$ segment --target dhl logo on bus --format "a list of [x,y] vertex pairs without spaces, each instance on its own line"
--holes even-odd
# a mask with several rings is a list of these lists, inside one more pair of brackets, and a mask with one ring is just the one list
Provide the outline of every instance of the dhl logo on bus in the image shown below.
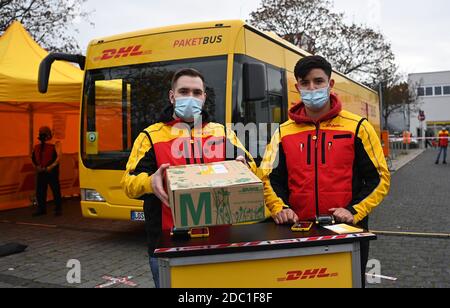
[[142,46],[143,45],[133,45],[131,46],[123,47],[116,49],[112,48],[112,49],[103,50],[102,52],[102,56],[101,56],[94,58],[94,61],[102,61],[112,59],[140,56],[145,55],[152,54],[152,50],[143,51],[141,50]]
[[278,282],[295,281],[300,280],[313,279],[326,278],[337,277],[339,273],[328,273],[328,268],[321,268],[317,269],[310,269],[302,271],[301,270],[297,271],[290,271],[286,273],[285,277],[276,279]]
[[223,35],[220,35],[216,36],[212,36],[202,37],[183,39],[179,40],[175,40],[173,44],[173,48],[189,47],[205,45],[218,44],[222,43],[223,39]]

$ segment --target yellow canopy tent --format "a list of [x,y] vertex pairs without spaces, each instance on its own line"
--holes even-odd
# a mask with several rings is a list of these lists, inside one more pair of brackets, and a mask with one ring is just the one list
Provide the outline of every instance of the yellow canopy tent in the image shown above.
[[60,181],[63,195],[79,194],[78,165],[78,150],[79,112],[83,72],[71,64],[60,62],[54,62],[51,73],[48,93],[44,95],[38,92],[37,83],[38,73],[40,62],[49,54],[36,43],[19,22],[13,22],[0,38],[0,191],[0,210],[28,206],[34,194],[35,181],[30,156],[33,146],[37,141],[38,130],[40,126],[46,125],[52,128],[54,132],[54,140],[60,141],[62,146],[61,170]]

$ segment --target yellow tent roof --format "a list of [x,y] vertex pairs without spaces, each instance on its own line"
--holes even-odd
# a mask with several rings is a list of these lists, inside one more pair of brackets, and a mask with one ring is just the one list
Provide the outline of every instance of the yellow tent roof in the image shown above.
[[79,103],[81,95],[81,88],[83,77],[83,71],[76,67],[70,64],[62,62],[54,62],[51,70],[48,93],[44,94],[39,93],[37,87],[38,72],[40,63],[49,53],[39,46],[19,22],[13,22],[0,38],[0,102],[19,103],[29,102],[64,103]]

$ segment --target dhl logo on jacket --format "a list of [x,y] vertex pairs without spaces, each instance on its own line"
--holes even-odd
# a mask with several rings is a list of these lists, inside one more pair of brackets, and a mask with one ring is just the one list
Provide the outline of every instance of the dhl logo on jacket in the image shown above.
[[361,222],[383,199],[389,191],[390,176],[379,139],[372,125],[357,115],[342,110],[342,105],[336,96],[331,94],[331,111],[315,124],[307,115],[303,104],[299,104],[290,111],[290,120],[282,125],[273,137],[260,168],[263,178],[270,180],[265,182],[265,191],[266,203],[269,208],[283,206],[292,208],[301,220],[313,220],[318,215],[330,215],[329,208],[347,208],[355,217],[355,224]]

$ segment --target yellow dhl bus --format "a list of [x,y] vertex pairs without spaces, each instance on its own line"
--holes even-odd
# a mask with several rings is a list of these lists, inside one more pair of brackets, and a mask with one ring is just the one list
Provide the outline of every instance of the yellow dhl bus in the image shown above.
[[[168,93],[173,73],[180,68],[189,67],[197,69],[205,76],[208,96],[206,107],[217,123],[282,123],[288,119],[288,110],[301,99],[295,87],[294,68],[297,60],[309,54],[272,33],[263,32],[241,21],[230,21],[208,22],[173,26],[146,30],[90,41],[86,56],[62,54],[51,54],[41,64],[39,75],[40,92],[46,92],[52,61],[61,60],[78,63],[85,72],[81,107],[79,164],[82,212],[85,217],[128,220],[143,220],[142,201],[129,199],[121,189],[120,182],[134,141],[141,131],[156,121],[159,113],[168,103]],[[379,99],[377,93],[335,71],[332,76],[336,81],[335,91],[344,103],[344,108],[367,118],[380,131]]]

